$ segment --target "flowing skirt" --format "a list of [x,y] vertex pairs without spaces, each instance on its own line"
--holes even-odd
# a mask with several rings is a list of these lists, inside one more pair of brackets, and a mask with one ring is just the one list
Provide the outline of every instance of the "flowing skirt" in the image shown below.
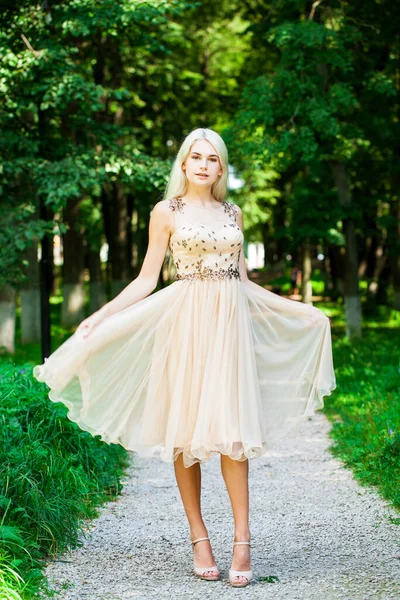
[[330,320],[315,307],[283,298],[252,282],[226,278],[219,280],[178,280],[101,322],[86,339],[76,332],[40,365],[34,366],[34,376],[48,385],[50,400],[63,403],[69,408],[68,417],[83,429],[109,443],[116,443],[143,456],[159,455],[161,459],[171,462],[182,452],[185,466],[208,459],[212,454],[223,453],[237,460],[261,456],[281,438],[295,436],[300,422],[324,406],[323,400],[336,386],[332,356]]

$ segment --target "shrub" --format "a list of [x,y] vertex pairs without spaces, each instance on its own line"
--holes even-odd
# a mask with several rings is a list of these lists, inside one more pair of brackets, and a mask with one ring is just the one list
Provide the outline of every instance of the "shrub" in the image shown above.
[[17,366],[10,361],[1,361],[0,366],[0,395],[1,399],[0,420],[0,536],[2,551],[0,558],[2,577],[0,589],[5,598],[19,598],[12,595],[7,596],[1,587],[14,586],[15,593],[22,592],[24,598],[32,597],[33,591],[47,585],[41,571],[47,559],[79,544],[79,534],[85,532],[85,519],[92,519],[98,515],[97,507],[105,501],[115,498],[122,490],[121,478],[128,463],[128,453],[119,445],[108,445],[80,428],[66,417],[67,409],[63,404],[51,402],[48,398],[48,387],[32,378],[32,364]]

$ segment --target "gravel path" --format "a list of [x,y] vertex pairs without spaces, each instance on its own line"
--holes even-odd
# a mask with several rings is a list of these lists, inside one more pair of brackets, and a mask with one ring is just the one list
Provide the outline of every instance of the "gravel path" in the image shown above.
[[[174,478],[172,466],[157,459],[145,460],[134,457],[134,465],[125,483],[123,495],[115,502],[110,502],[101,509],[101,516],[91,524],[83,546],[48,565],[47,573],[55,588],[62,590],[59,597],[70,600],[192,599],[217,600],[239,597],[254,600],[333,600],[400,599],[400,528],[390,522],[389,516],[400,517],[373,490],[359,486],[347,469],[328,452],[330,423],[322,412],[303,424],[296,439],[283,440],[265,458],[250,461],[252,559],[255,581],[245,589],[233,589],[227,581],[233,533],[229,501],[219,470],[219,461],[216,456],[203,465],[203,508],[217,561],[222,571],[222,581],[205,583],[191,574],[192,558],[186,522]],[[261,579],[271,575],[279,578],[279,582],[270,583]]]

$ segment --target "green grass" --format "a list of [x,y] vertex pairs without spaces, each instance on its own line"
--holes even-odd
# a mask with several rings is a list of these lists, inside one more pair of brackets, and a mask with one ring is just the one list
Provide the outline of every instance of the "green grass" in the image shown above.
[[400,509],[400,341],[399,328],[390,323],[390,327],[378,326],[378,322],[372,322],[364,330],[362,339],[351,344],[347,338],[341,337],[334,339],[334,359],[337,382],[337,389],[326,402],[325,412],[334,424],[331,433],[333,443],[331,449],[332,453],[340,458],[353,472],[355,477],[360,483],[374,486],[395,508]]
[[0,549],[0,591],[2,600],[22,600],[24,596],[25,591],[29,590],[29,585],[26,584],[21,576],[12,565],[13,561],[13,557],[9,554]]
[[48,560],[60,553],[79,544],[79,535],[86,532],[86,521],[98,516],[98,507],[106,501],[116,498],[121,491],[121,479],[127,466],[127,452],[119,445],[109,445],[83,431],[66,417],[67,408],[60,403],[52,403],[47,397],[48,387],[34,379],[32,375],[32,364],[14,365],[11,360],[3,359],[0,363],[0,395],[1,399],[0,426],[0,598],[37,598],[39,593],[49,592],[42,570]]

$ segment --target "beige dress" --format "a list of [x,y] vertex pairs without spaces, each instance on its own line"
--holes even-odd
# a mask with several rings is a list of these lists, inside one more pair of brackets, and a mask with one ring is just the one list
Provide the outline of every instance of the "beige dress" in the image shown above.
[[281,297],[250,281],[241,281],[238,268],[239,256],[243,249],[244,236],[236,221],[237,207],[228,201],[215,208],[194,207],[177,197],[167,202],[174,215],[175,228],[168,245],[176,267],[176,281],[108,318],[97,326],[86,339],[76,332],[41,365],[34,366],[34,376],[50,386],[49,397],[55,402],[61,401],[69,408],[68,417],[83,429],[109,443],[117,443],[144,456],[159,455],[163,460],[172,462],[182,451],[185,466],[208,459],[213,454],[222,453],[238,460],[261,456],[284,436],[293,437],[301,420],[324,406],[322,398],[336,388],[332,356],[330,320],[315,307]]

